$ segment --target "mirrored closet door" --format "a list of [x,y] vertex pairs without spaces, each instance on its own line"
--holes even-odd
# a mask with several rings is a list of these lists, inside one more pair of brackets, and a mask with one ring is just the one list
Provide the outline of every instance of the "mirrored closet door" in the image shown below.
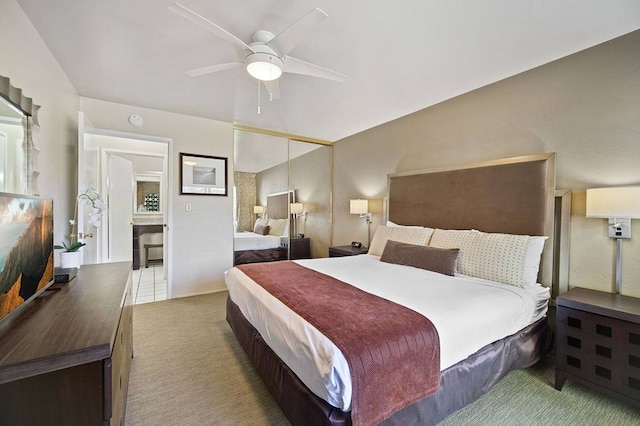
[[327,256],[331,235],[331,169],[332,153],[331,146],[293,140],[286,135],[236,128],[234,135],[234,264],[248,263]]

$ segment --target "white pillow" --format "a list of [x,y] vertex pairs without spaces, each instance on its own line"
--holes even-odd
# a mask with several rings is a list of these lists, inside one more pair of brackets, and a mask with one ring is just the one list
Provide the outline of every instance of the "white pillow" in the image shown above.
[[287,219],[269,219],[268,224],[270,227],[269,235],[280,236],[282,236],[284,230],[285,230],[287,223]]
[[486,233],[474,230],[465,231],[447,230],[435,230],[429,245],[441,248],[459,248],[458,265],[458,271],[463,274],[521,287],[536,285],[541,253],[547,237],[533,237],[525,235],[519,235],[495,233]]
[[446,249],[455,248],[460,249],[457,261],[457,271],[463,274],[476,276],[471,273],[474,269],[475,261],[473,253],[476,245],[476,240],[480,231],[470,230],[451,230],[435,229],[429,242],[429,246]]
[[524,287],[524,276],[525,262],[529,240],[529,236],[492,233],[485,233],[479,232],[478,239],[470,257],[472,268],[470,275],[490,280],[513,285],[520,287]]
[[529,239],[527,251],[527,255],[525,261],[524,277],[523,280],[525,286],[533,286],[537,284],[537,280],[541,257],[545,242],[549,238],[545,236],[530,236]]
[[429,241],[434,229],[420,227],[416,228],[410,227],[389,227],[381,225],[378,225],[369,249],[368,254],[379,256],[381,256],[384,250],[387,240],[392,240],[404,243],[418,245],[426,245]]
[[259,225],[263,227],[267,226],[268,224],[268,219],[266,219],[258,218],[255,223],[254,225],[253,232],[255,233],[256,230]]

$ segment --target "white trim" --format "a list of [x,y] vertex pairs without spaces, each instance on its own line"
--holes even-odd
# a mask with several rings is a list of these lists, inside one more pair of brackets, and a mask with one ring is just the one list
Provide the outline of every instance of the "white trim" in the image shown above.
[[131,139],[143,141],[165,143],[169,144],[174,140],[171,138],[148,135],[145,135],[137,133],[126,132],[110,130],[89,127],[85,129],[85,133],[94,135],[98,135],[115,137],[127,139]]
[[167,284],[167,299],[171,299],[173,294],[172,265],[171,259],[173,254],[171,247],[173,239],[170,230],[173,217],[173,191],[169,191],[169,183],[174,173],[173,162],[170,161],[170,157],[173,151],[173,138],[160,137],[124,132],[107,130],[95,128],[88,128],[84,130],[86,134],[128,139],[150,142],[163,143],[167,144],[167,151],[166,155],[158,153],[151,153],[133,149],[107,148],[101,148],[100,157],[101,155],[99,175],[98,180],[103,185],[102,177],[104,173],[102,163],[106,157],[107,152],[112,153],[118,153],[147,156],[163,158],[163,170],[167,177],[161,180],[166,200],[163,204],[164,228],[164,251],[163,255],[166,261],[162,263]]

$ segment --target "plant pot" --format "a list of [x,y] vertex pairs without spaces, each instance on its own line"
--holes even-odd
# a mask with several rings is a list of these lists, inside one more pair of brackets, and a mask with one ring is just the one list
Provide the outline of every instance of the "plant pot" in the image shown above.
[[81,256],[81,251],[76,251],[74,252],[60,252],[60,268],[80,268]]

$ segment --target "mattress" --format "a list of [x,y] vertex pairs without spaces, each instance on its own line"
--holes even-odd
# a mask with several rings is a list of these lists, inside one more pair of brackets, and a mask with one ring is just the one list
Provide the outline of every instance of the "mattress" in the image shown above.
[[[441,371],[459,362],[486,345],[516,332],[545,315],[549,290],[541,286],[521,288],[466,276],[451,277],[416,268],[380,262],[378,257],[369,255],[296,261],[301,265],[318,271],[372,293],[413,309],[429,318],[438,330],[441,346]],[[258,331],[273,350],[314,394],[343,411],[349,411],[351,402],[351,379],[348,365],[340,350],[317,330],[255,283],[236,268],[228,270],[225,277],[231,300],[238,305],[243,314]]]
[[261,235],[250,232],[234,233],[234,251],[256,250],[271,249],[280,247],[280,236],[268,235]]

